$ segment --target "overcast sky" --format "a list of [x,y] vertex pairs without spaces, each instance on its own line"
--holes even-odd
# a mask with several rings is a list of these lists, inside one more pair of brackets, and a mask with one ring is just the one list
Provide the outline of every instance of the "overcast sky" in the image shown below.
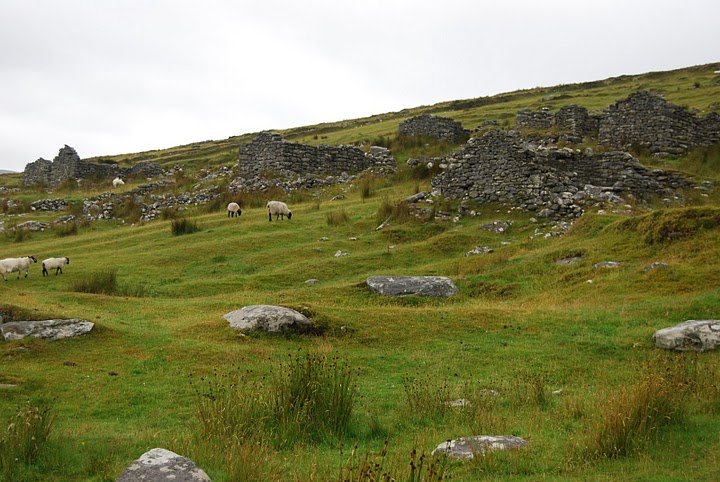
[[483,1],[478,0],[408,1],[385,0],[223,1],[143,0],[0,0],[0,168],[18,170],[39,157],[52,159],[63,144],[74,146],[82,158],[154,149],[268,129],[277,129],[352,118],[449,100],[482,96],[524,88],[599,79],[617,75],[676,68],[720,60],[719,0]]

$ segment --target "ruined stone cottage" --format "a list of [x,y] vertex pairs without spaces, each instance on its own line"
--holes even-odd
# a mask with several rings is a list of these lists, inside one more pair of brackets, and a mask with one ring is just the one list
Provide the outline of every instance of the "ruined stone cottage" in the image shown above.
[[416,136],[429,137],[444,141],[456,143],[465,141],[469,135],[469,131],[463,128],[461,124],[453,119],[427,114],[422,115],[410,118],[400,124],[398,130],[400,136]]

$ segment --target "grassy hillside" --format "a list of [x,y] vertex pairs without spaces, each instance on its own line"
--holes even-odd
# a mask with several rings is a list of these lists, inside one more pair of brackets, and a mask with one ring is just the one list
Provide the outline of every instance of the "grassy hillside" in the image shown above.
[[[193,458],[215,481],[258,480],[378,480],[383,472],[399,480],[483,480],[719,480],[720,468],[720,353],[685,354],[660,352],[651,344],[653,331],[689,319],[720,318],[720,200],[717,193],[687,192],[687,207],[631,206],[629,210],[585,213],[563,237],[545,236],[552,228],[501,206],[476,206],[479,215],[452,222],[407,220],[401,207],[389,227],[376,231],[392,204],[430,185],[403,169],[392,178],[363,178],[354,184],[291,197],[292,221],[268,222],[265,209],[247,206],[239,219],[228,219],[224,209],[193,208],[185,214],[200,230],[174,237],[170,219],[135,225],[102,220],[60,237],[54,230],[22,238],[0,235],[0,258],[33,254],[40,259],[67,255],[71,261],[62,275],[43,278],[36,264],[27,279],[0,281],[0,311],[6,319],[84,318],[97,324],[89,335],[61,341],[25,340],[0,343],[0,481],[113,481],[134,458],[153,447],[164,447]],[[400,120],[425,111],[452,116],[469,128],[491,118],[511,126],[517,109],[578,103],[597,110],[641,87],[662,91],[671,100],[705,112],[717,109],[720,87],[713,65],[445,103],[367,118],[288,130],[286,137],[308,143],[346,143],[392,137]],[[281,304],[308,314],[318,327],[313,335],[244,335],[230,329],[221,316],[249,304]],[[238,145],[250,135],[157,151],[104,158],[128,164],[143,160],[185,165],[191,171],[209,166],[234,164]],[[373,294],[363,284],[368,275],[450,275],[461,291],[450,299],[388,298]],[[526,449],[481,457],[469,462],[430,460],[429,451],[446,439],[479,434],[521,436],[530,442]],[[656,163],[720,181],[720,155],[715,147]],[[396,149],[396,156],[434,155],[453,146],[433,145]],[[304,405],[287,396],[306,379],[311,380]],[[509,231],[499,234],[481,228],[494,220],[512,220]],[[44,191],[24,191],[11,196],[25,202],[50,195]],[[52,193],[77,202],[93,192],[75,190]],[[475,246],[490,246],[493,253],[465,257]],[[464,408],[450,408],[446,402],[464,397],[472,403]],[[326,427],[350,407],[348,424]],[[594,263],[620,261],[620,269],[595,269]],[[3,186],[20,186],[20,175],[3,176]],[[351,406],[337,395],[357,389]],[[665,262],[665,269],[645,270],[650,263]],[[33,213],[32,219],[45,220],[56,215]],[[578,256],[574,265],[556,262]]]

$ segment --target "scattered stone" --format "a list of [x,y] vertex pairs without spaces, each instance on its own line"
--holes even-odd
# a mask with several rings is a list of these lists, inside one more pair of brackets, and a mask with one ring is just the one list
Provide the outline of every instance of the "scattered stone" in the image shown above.
[[247,331],[257,330],[274,333],[288,331],[305,331],[311,327],[311,321],[304,315],[292,309],[280,306],[266,305],[250,305],[237,310],[233,311],[224,315],[223,318],[229,322],[231,328],[238,330]]
[[64,361],[63,365],[73,367],[77,365],[76,362],[72,361]]
[[487,397],[497,397],[501,394],[496,390],[492,389],[482,389],[478,392],[480,396]]
[[493,221],[493,222],[481,225],[480,228],[484,230],[499,234],[504,233],[513,225],[512,221]]
[[54,320],[32,321],[20,321],[4,323],[0,326],[0,330],[5,340],[18,340],[28,336],[37,337],[50,340],[55,340],[78,336],[87,333],[93,329],[94,323],[86,320],[74,319],[52,319]]
[[432,455],[444,453],[450,458],[471,459],[476,455],[484,455],[486,452],[500,450],[518,449],[526,446],[528,442],[520,437],[512,436],[488,436],[482,435],[478,436],[466,437],[448,441],[439,445],[433,450]]
[[322,242],[330,240],[329,239],[329,237],[325,236],[324,236],[320,238],[319,241],[323,241]]
[[424,191],[410,196],[405,199],[404,202],[411,204],[417,203],[425,200],[429,198],[430,194]]
[[621,263],[620,262],[612,261],[604,261],[602,262],[596,263],[593,265],[593,269],[616,269],[621,267]]
[[449,277],[435,276],[375,276],[367,279],[366,283],[373,292],[383,295],[392,296],[405,296],[410,295],[440,297],[449,297],[454,295],[459,291],[453,282]]
[[574,256],[569,256],[561,258],[556,261],[556,264],[563,265],[572,265],[578,262],[582,259],[582,256],[576,255],[572,255]]
[[654,262],[644,267],[643,271],[647,273],[648,272],[660,269],[665,269],[669,266],[667,263],[663,262]]
[[14,229],[15,231],[20,230],[25,230],[33,232],[43,231],[49,227],[49,223],[42,222],[31,220],[23,223],[17,224]]
[[467,399],[461,398],[462,399],[458,399],[450,401],[446,401],[445,404],[450,407],[453,408],[463,408],[468,407],[472,405],[471,401]]
[[563,393],[563,389],[556,389],[556,390],[551,391],[552,395],[558,396],[562,394]]
[[348,240],[352,241],[356,241],[359,239],[356,237],[349,237]]
[[657,347],[677,351],[703,351],[712,350],[720,346],[720,320],[689,320],[674,326],[662,329],[655,332],[653,336],[653,341]]
[[30,208],[33,211],[58,211],[62,210],[67,209],[68,205],[64,199],[42,199],[31,203]]
[[163,448],[154,448],[144,454],[123,471],[116,482],[211,482],[210,477],[191,460]]
[[339,257],[344,257],[349,256],[349,253],[341,250],[337,250],[335,254],[334,253],[334,257],[338,258]]
[[319,283],[319,280],[317,279],[309,279],[305,281],[305,284],[309,286],[315,285]]
[[483,254],[488,254],[493,252],[495,251],[491,248],[487,246],[476,246],[476,247],[466,253],[465,252],[465,257],[474,256],[474,255]]

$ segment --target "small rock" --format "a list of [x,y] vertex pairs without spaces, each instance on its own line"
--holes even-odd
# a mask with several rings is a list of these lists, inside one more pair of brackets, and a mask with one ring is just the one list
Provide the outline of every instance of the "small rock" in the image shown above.
[[569,256],[557,260],[555,264],[564,265],[571,265],[576,263],[582,259],[582,257],[580,256]]
[[526,446],[528,442],[520,437],[512,436],[488,436],[482,435],[478,436],[466,437],[448,441],[440,444],[433,450],[432,455],[444,453],[450,458],[471,459],[476,455],[483,455],[489,451],[516,449],[522,448]]
[[476,247],[466,253],[465,252],[465,257],[474,256],[474,255],[483,254],[488,254],[493,252],[494,250],[491,248],[487,246],[476,246]]
[[318,279],[309,279],[304,282],[304,283],[309,286],[315,285],[320,282],[319,281]]
[[111,371],[107,373],[109,374],[107,375],[112,376],[117,376],[120,374],[114,371]]
[[76,362],[72,361],[64,361],[63,365],[73,367],[77,365]]
[[689,320],[674,326],[662,329],[655,332],[653,336],[653,341],[657,347],[677,351],[703,351],[712,350],[720,346],[720,320]]
[[320,238],[319,241],[328,241],[329,239],[328,237],[324,236]]
[[351,241],[356,241],[359,239],[356,237],[349,237],[348,239]]
[[668,267],[668,264],[664,262],[654,262],[644,267],[643,271],[647,273],[648,272],[653,271],[659,269],[664,269]]
[[211,482],[210,477],[191,460],[168,450],[160,448],[155,448],[145,453],[131,464],[118,478],[116,482],[161,482],[165,481],[180,482]]
[[593,266],[594,269],[601,269],[599,268],[608,269],[615,269],[620,268],[621,264],[620,262],[612,261],[602,261],[604,262],[595,263]]
[[450,407],[453,408],[461,408],[468,407],[472,405],[471,401],[467,399],[461,398],[462,399],[458,399],[450,401],[446,401],[445,404]]
[[343,250],[338,250],[334,255],[334,257],[344,257],[349,256],[349,253],[347,252],[341,251]]

